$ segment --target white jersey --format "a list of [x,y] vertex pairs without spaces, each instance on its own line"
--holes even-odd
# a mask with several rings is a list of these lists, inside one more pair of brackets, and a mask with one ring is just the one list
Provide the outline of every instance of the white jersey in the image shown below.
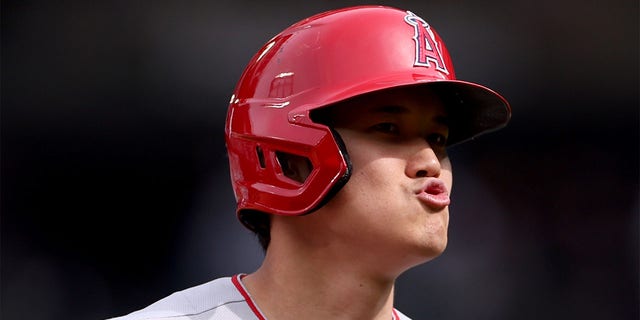
[[[174,293],[169,296],[154,303],[145,308],[121,317],[109,319],[113,320],[266,320],[266,318],[251,298],[248,292],[240,280],[243,274],[230,277],[220,278],[198,286]],[[411,320],[400,312],[394,309],[392,320]]]

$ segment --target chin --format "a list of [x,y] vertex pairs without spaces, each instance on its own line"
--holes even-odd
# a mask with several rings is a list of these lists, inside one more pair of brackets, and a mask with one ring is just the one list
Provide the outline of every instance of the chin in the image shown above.
[[426,248],[422,248],[414,255],[408,256],[409,260],[406,260],[402,272],[426,263],[432,261],[438,257],[444,252],[445,246],[436,248],[432,247]]
[[436,258],[442,254],[445,250],[447,245],[447,241],[446,236],[445,238],[438,241],[431,241],[422,251],[423,257],[427,260],[423,261],[426,262]]

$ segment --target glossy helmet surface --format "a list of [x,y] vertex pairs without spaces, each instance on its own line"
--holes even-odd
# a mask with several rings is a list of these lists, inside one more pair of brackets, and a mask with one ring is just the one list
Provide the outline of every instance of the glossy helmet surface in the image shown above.
[[[451,123],[449,146],[506,125],[511,115],[510,106],[505,99],[493,91],[477,84],[456,80],[453,65],[446,47],[434,29],[421,18],[411,12],[383,6],[360,6],[325,12],[303,20],[289,27],[266,43],[250,61],[241,77],[230,102],[225,130],[232,183],[237,202],[239,216],[255,211],[281,215],[299,215],[309,213],[320,206],[348,180],[350,172],[348,156],[338,136],[327,126],[313,122],[310,117],[310,111],[359,95],[378,90],[403,86],[426,86],[444,97]],[[297,181],[286,176],[279,162],[279,154],[289,154],[306,158],[313,168],[305,181]]]

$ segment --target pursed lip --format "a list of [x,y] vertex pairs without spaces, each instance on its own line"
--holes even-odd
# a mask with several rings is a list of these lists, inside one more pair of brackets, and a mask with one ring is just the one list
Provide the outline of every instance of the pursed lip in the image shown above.
[[450,204],[450,200],[449,193],[448,189],[446,185],[442,180],[435,178],[431,178],[425,182],[421,188],[416,192],[417,198],[428,206],[433,209],[442,209]]

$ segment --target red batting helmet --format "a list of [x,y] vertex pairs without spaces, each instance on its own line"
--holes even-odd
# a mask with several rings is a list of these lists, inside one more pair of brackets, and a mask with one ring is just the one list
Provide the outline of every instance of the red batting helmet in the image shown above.
[[[310,120],[310,111],[359,95],[378,90],[403,86],[425,86],[443,96],[450,120],[449,146],[506,125],[511,115],[510,106],[505,99],[493,91],[477,84],[456,80],[453,65],[446,47],[434,29],[421,18],[411,12],[383,6],[360,6],[325,12],[298,22],[274,37],[252,58],[241,77],[230,102],[225,129],[232,181],[241,220],[246,224],[243,216],[255,211],[281,215],[299,215],[309,213],[320,206],[349,179],[350,165],[346,151],[336,133],[329,127]],[[305,181],[300,182],[286,176],[279,162],[279,154],[288,154],[306,158],[312,169]]]

